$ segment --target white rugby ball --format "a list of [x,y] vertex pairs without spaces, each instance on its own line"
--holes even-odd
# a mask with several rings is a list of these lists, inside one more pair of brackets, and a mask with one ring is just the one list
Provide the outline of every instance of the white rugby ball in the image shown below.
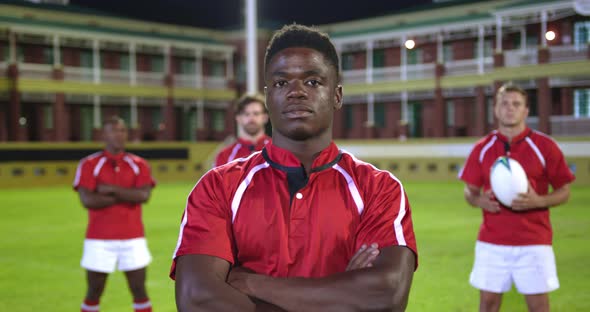
[[491,168],[490,176],[491,188],[496,198],[506,207],[511,207],[513,199],[516,199],[519,193],[526,193],[528,189],[528,179],[524,170],[518,161],[506,156],[500,156],[494,163]]

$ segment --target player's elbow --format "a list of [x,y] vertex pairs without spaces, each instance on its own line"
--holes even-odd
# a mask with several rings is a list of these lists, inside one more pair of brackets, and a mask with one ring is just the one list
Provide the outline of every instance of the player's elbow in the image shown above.
[[404,274],[404,272],[389,272],[384,274],[382,283],[384,292],[383,302],[385,310],[390,311],[404,311],[407,305],[412,273],[409,273],[410,277],[408,278],[408,274]]

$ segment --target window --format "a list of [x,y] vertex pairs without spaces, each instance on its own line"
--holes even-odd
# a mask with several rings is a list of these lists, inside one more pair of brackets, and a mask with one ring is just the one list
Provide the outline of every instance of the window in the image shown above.
[[0,61],[9,61],[9,49],[8,45],[5,45],[1,47],[1,56]]
[[80,54],[80,66],[84,68],[92,68],[93,66],[93,56],[91,51],[81,51]]
[[121,118],[122,119],[123,119],[128,128],[132,128],[134,125],[131,124],[131,107],[126,105],[127,106],[120,107],[119,113]]
[[223,110],[213,110],[212,113],[212,126],[213,130],[219,132],[219,131],[223,131],[225,128],[225,115]]
[[453,52],[453,44],[451,43],[445,43],[443,46],[443,59],[445,63],[448,62],[453,61],[454,57]]
[[374,68],[378,68],[385,67],[385,50],[383,49],[378,49],[373,51],[373,66]]
[[150,70],[153,72],[157,72],[161,73],[164,72],[164,57],[162,56],[152,56],[150,59]]
[[153,108],[151,112],[152,126],[153,130],[159,130],[160,125],[162,122],[162,117],[161,112],[159,108]]
[[590,44],[590,21],[585,21],[587,22],[576,22],[574,25],[574,42],[576,49],[584,48],[589,42]]
[[210,61],[210,76],[213,77],[225,77],[225,62],[223,61]]
[[383,128],[385,127],[386,117],[386,107],[385,103],[375,103],[374,106],[374,117],[375,127],[378,128]]
[[119,69],[122,71],[129,71],[130,69],[130,59],[128,54],[121,54],[119,60]]
[[407,64],[410,65],[418,64],[422,63],[422,49],[418,48],[413,48],[415,49],[408,50],[407,55]]
[[53,112],[53,108],[51,104],[47,104],[43,105],[43,120],[44,128],[47,129],[52,129],[54,126]]
[[179,63],[179,73],[182,74],[194,74],[195,72],[195,62],[194,60],[186,59],[182,59]]
[[354,69],[354,54],[350,52],[348,52],[342,54],[342,70],[350,70]]
[[446,120],[447,126],[455,126],[455,108],[454,103],[452,100],[448,100],[447,102],[446,100]]
[[538,46],[539,42],[539,39],[537,35],[533,35],[531,36],[527,36],[526,40],[526,44],[527,48],[532,47],[530,48]]
[[43,50],[43,64],[54,64],[53,53],[53,48],[51,47],[44,47]]
[[345,125],[345,129],[353,129],[354,127],[354,110],[352,105],[344,105],[344,112],[345,116],[344,117]]
[[488,97],[487,100],[486,109],[487,107],[487,123],[489,124],[493,124],[494,122],[494,102],[493,97]]
[[583,117],[590,117],[590,89],[578,89],[574,91],[574,117],[578,118]]
[[[490,40],[484,40],[484,47],[483,56],[486,57],[491,57],[492,55],[493,50],[492,45],[492,41]],[[479,56],[479,43],[476,41],[474,45],[474,59],[477,59]]]
[[80,107],[80,141],[91,141],[93,133],[93,106],[85,105]]

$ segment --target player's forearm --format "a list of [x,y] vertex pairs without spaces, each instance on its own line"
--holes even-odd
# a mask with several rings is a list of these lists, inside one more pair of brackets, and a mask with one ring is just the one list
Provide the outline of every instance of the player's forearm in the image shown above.
[[481,196],[481,194],[480,193],[476,193],[471,190],[467,187],[464,190],[464,195],[465,199],[471,206],[475,207],[479,207],[479,200]]
[[328,277],[315,279],[297,278],[275,278],[263,275],[249,274],[246,289],[242,290],[247,294],[276,305],[288,311],[348,311],[371,310],[404,311],[406,305],[413,272],[404,274],[400,272],[388,272],[384,270],[375,268],[370,268],[340,273]]
[[209,279],[202,279],[197,283],[182,283],[182,275],[178,275],[176,286],[176,300],[178,311],[226,311],[230,312],[237,311],[255,311],[255,305],[246,295],[240,292],[226,283],[213,278]]
[[147,202],[150,196],[151,191],[149,187],[135,188],[113,187],[114,191],[113,193],[117,200],[121,202],[138,203],[142,203]]
[[117,199],[112,195],[107,195],[95,193],[89,193],[81,196],[81,200],[84,206],[89,209],[102,209],[113,205],[117,203]]
[[569,185],[565,185],[549,194],[542,196],[545,208],[546,207],[552,207],[560,205],[566,203],[569,199],[570,192],[569,187]]

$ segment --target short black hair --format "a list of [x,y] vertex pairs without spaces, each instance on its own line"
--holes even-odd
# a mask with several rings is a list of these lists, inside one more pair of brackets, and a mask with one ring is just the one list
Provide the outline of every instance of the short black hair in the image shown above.
[[259,93],[256,93],[252,94],[245,94],[239,98],[235,105],[234,111],[236,116],[240,114],[244,111],[245,107],[252,103],[259,103],[263,106],[264,113],[267,113],[264,96]]
[[315,28],[297,24],[284,25],[280,30],[279,30],[274,33],[267,47],[265,57],[265,73],[268,65],[273,56],[285,49],[295,47],[301,47],[313,49],[321,53],[335,69],[337,82],[340,82],[339,58],[335,48],[328,35]]

